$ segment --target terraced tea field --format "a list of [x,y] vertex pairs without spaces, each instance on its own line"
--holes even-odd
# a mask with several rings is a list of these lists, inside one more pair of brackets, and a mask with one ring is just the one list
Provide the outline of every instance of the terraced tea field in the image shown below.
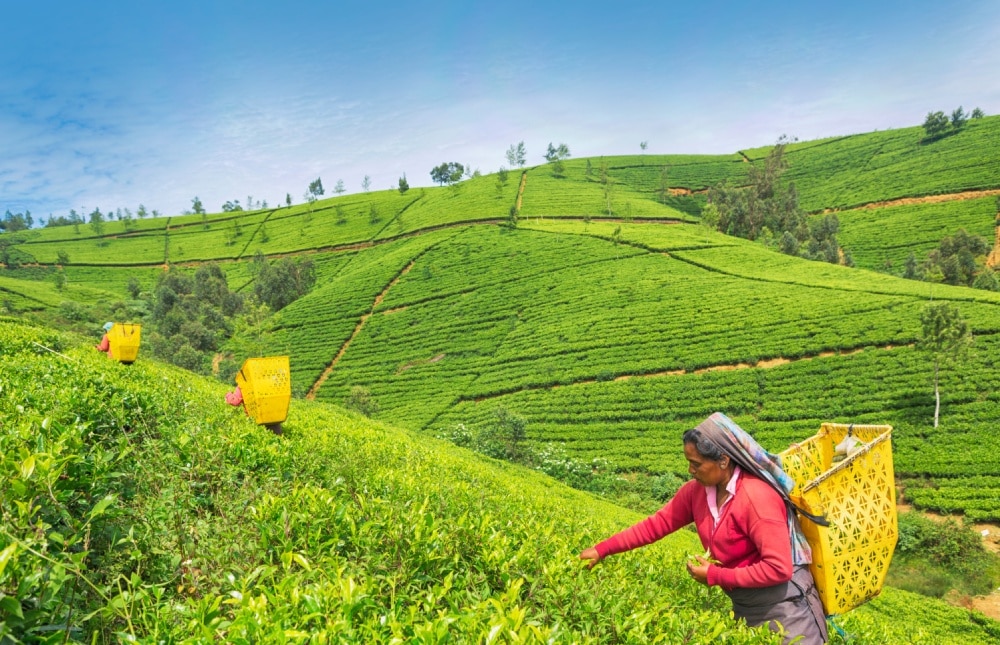
[[[12,634],[35,633],[67,641],[107,642],[160,640],[171,642],[473,642],[582,643],[688,641],[757,645],[780,643],[780,636],[731,620],[727,595],[694,582],[683,569],[686,555],[701,549],[693,532],[682,530],[637,553],[618,555],[589,572],[576,556],[583,548],[639,520],[640,516],[519,466],[487,459],[437,440],[308,401],[293,400],[282,436],[275,436],[223,402],[223,384],[147,359],[125,367],[91,350],[79,338],[10,320],[0,320],[0,487],[7,501],[0,576],[5,592],[3,628]],[[879,597],[836,619],[849,638],[833,633],[830,645],[945,644],[984,643],[1000,634],[998,624],[975,611],[887,587]],[[37,350],[38,340],[61,354]]]
[[[348,333],[352,341],[315,395],[319,400],[342,402],[353,385],[368,387],[381,408],[381,419],[435,433],[460,423],[473,426],[487,423],[499,405],[526,417],[532,443],[558,442],[579,459],[605,458],[624,471],[686,472],[676,441],[682,431],[718,408],[754,430],[774,451],[814,433],[821,421],[893,424],[896,428],[897,470],[906,476],[950,477],[979,472],[976,464],[993,463],[1000,446],[988,439],[961,451],[925,449],[933,405],[929,363],[914,347],[928,284],[790,258],[691,225],[624,224],[615,242],[611,222],[531,221],[517,230],[481,225],[450,234],[418,254],[404,250],[382,259],[380,246],[358,252],[357,267],[382,266],[381,277],[371,270],[343,276],[335,290],[358,295],[354,318],[340,319],[337,348]],[[938,286],[933,295],[956,301],[977,332],[976,356],[944,379],[945,421],[934,437],[968,437],[1000,416],[994,364],[1000,357],[1000,294]],[[293,347],[309,342],[309,324],[287,325],[280,338]],[[302,313],[324,311],[308,303],[331,299],[333,285],[296,303]],[[314,383],[324,363],[313,348],[307,368],[296,373]],[[350,323],[368,310],[373,313],[356,331]],[[981,519],[983,508],[967,509]]]
[[[517,198],[522,172],[512,171],[504,185],[488,174],[447,187],[361,193],[259,212],[191,215],[106,224],[100,237],[87,225],[27,232],[15,249],[28,257],[23,268],[4,270],[0,290],[14,311],[55,312],[67,301],[94,303],[124,299],[129,277],[149,291],[162,270],[195,271],[203,262],[220,262],[233,289],[253,291],[250,261],[258,251],[271,259],[292,256],[313,260],[318,278],[314,291],[280,312],[266,344],[270,353],[290,353],[294,393],[340,404],[354,385],[367,388],[381,409],[379,419],[428,433],[486,421],[500,405],[526,418],[532,444],[559,443],[578,459],[608,458],[619,471],[683,472],[676,436],[715,409],[729,413],[775,451],[814,432],[821,420],[894,424],[897,468],[917,504],[992,519],[1000,505],[989,476],[1000,447],[996,442],[1000,315],[1000,294],[913,281],[780,255],[756,244],[720,235],[697,223],[706,188],[725,179],[738,185],[769,150],[765,148],[726,155],[634,155],[568,160],[558,178],[549,164],[525,169],[518,228],[502,226]],[[786,157],[804,207],[811,212],[838,211],[841,240],[861,267],[898,270],[911,252],[919,257],[959,227],[992,239],[996,198],[987,191],[976,199],[863,207],[871,204],[965,191],[1000,190],[1000,117],[987,117],[954,135],[924,143],[920,127],[789,144]],[[942,374],[942,427],[932,429],[933,392],[929,360],[915,349],[921,311],[930,299],[955,302],[969,321],[976,339],[974,354]],[[64,291],[55,288],[54,264],[61,253],[69,256]],[[984,491],[975,498],[960,491],[967,479]]]

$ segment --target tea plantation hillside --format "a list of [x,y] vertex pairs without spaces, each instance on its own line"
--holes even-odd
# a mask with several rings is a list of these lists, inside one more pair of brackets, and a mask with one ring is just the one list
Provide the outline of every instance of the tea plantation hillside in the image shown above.
[[[282,436],[271,434],[222,401],[223,385],[144,358],[126,367],[92,350],[89,340],[7,319],[0,321],[0,636],[5,642],[373,643],[377,642],[592,643],[622,642],[777,643],[776,636],[737,625],[728,618],[728,598],[695,583],[683,571],[683,558],[697,547],[695,535],[685,530],[643,551],[612,558],[593,571],[582,569],[576,553],[639,517],[535,473],[483,458],[427,437],[371,421],[320,403],[294,400]],[[980,614],[888,588],[881,596],[838,619],[852,643],[983,643],[1000,638],[1000,625]]]
[[[776,451],[815,432],[822,420],[895,425],[896,471],[905,478],[957,479],[956,486],[908,487],[907,496],[919,504],[980,519],[1000,519],[1000,481],[977,479],[976,491],[961,492],[961,481],[997,472],[999,447],[991,431],[1000,417],[1000,294],[911,281],[778,255],[753,244],[711,233],[698,226],[530,220],[515,230],[486,225],[409,241],[357,252],[348,271],[280,312],[275,344],[295,356],[295,379],[317,384],[316,398],[341,403],[355,385],[367,387],[381,408],[381,419],[438,434],[459,426],[482,428],[500,407],[526,417],[528,439],[537,446],[554,441],[583,462],[602,457],[624,471],[685,473],[677,437],[717,408],[726,411]],[[944,422],[933,429],[932,363],[913,346],[920,336],[920,313],[931,297],[956,303],[973,327],[976,351],[965,361],[944,373]]]
[[[290,354],[295,393],[339,404],[357,387],[366,389],[379,407],[379,419],[431,435],[484,426],[500,408],[527,419],[527,441],[536,448],[555,443],[584,463],[598,456],[622,473],[683,473],[678,434],[715,409],[726,411],[775,451],[814,432],[823,420],[895,425],[896,466],[907,499],[926,508],[1000,521],[1000,477],[996,477],[1000,295],[989,292],[904,280],[882,274],[789,258],[757,245],[711,232],[697,223],[706,188],[726,179],[738,184],[769,152],[764,148],[726,155],[636,155],[567,160],[559,173],[550,165],[468,179],[453,186],[349,195],[279,209],[108,222],[100,232],[85,224],[0,235],[8,262],[0,274],[0,299],[7,309],[82,328],[89,321],[81,306],[127,300],[130,280],[148,294],[163,271],[192,271],[206,261],[220,261],[234,289],[253,290],[252,256],[310,258],[316,267],[317,287],[277,314],[270,333],[254,341],[260,352]],[[910,254],[922,255],[959,228],[990,237],[1000,185],[1000,154],[995,145],[1000,117],[973,120],[953,135],[927,142],[918,127],[789,144],[785,157],[805,207],[816,215],[833,210],[841,219],[840,240],[865,268],[898,269]],[[942,423],[933,429],[933,374],[929,358],[916,350],[920,313],[930,300],[956,303],[976,336],[973,354],[942,372]]]

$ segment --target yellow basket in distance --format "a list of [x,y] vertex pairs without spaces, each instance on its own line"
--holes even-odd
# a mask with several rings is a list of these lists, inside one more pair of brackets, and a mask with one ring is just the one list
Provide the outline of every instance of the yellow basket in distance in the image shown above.
[[289,356],[275,356],[273,357],[250,358],[246,360],[236,376],[236,382],[242,392],[244,404],[247,414],[258,424],[266,424],[281,423],[285,421],[291,396]]
[[[822,527],[800,515],[800,523],[813,552],[811,568],[824,609],[828,615],[841,614],[862,604],[880,593],[898,538],[896,501],[891,443],[891,425],[855,425],[824,423],[817,434],[781,453],[783,470],[797,482],[790,496],[795,502],[810,513],[825,515],[830,526]],[[836,448],[849,434],[860,441],[855,452],[837,464],[833,461]]]
[[132,323],[114,323],[111,329],[107,334],[112,358],[126,364],[130,364],[136,360],[141,340],[141,325]]

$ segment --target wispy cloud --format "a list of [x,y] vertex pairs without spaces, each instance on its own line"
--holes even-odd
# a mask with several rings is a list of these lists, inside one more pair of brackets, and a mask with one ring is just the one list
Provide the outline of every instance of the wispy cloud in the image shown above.
[[[957,13],[930,1],[867,3],[846,0],[835,8],[769,3],[740,7],[714,1],[686,7],[624,6],[611,15],[585,3],[570,12],[536,3],[446,6],[430,11],[397,4],[363,9],[322,4],[283,6],[254,2],[226,15],[202,3],[176,3],[169,9],[131,5],[126,12],[89,12],[65,0],[66,24],[49,19],[58,8],[20,8],[15,29],[0,44],[0,208],[64,215],[71,208],[148,206],[169,214],[187,209],[196,194],[211,210],[232,199],[300,200],[309,182],[320,175],[329,186],[341,177],[351,191],[369,174],[375,188],[389,188],[404,171],[412,185],[430,185],[429,169],[445,160],[469,163],[488,173],[501,165],[506,146],[524,139],[534,164],[549,141],[567,143],[576,156],[632,153],[647,139],[652,152],[716,153],[772,143],[781,133],[810,138],[918,124],[927,110],[981,107],[989,113],[1000,113],[1000,6],[985,0],[971,0]],[[78,34],[101,34],[81,45]]]

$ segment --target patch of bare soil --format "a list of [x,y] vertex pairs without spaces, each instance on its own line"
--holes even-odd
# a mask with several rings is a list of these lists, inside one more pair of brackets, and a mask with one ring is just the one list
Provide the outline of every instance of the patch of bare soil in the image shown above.
[[429,359],[410,361],[399,368],[396,373],[399,374],[413,367],[420,365],[432,364],[442,360],[445,356],[444,352]]
[[[782,357],[777,357],[770,359],[763,359],[754,364],[744,363],[711,366],[690,371],[683,369],[657,372],[653,373],[625,374],[617,376],[612,380],[617,381],[624,381],[634,378],[652,378],[670,376],[679,376],[689,374],[702,374],[707,372],[757,368],[771,368],[795,361],[805,361],[839,355],[846,356],[863,352],[865,348],[855,348],[857,349],[834,351],[827,350],[812,356],[802,356],[791,359]],[[583,379],[566,384],[557,384],[531,387],[523,389],[547,389],[552,390],[565,386],[578,386],[596,383],[596,379]],[[474,402],[478,403],[501,395],[492,394],[475,398]],[[880,348],[886,350],[894,349],[895,345],[888,345]]]
[[[1000,189],[990,189],[986,190],[973,191],[916,197],[902,198],[884,201],[867,203],[847,210],[862,209],[871,209],[895,206],[924,204],[966,200],[990,196],[1000,195]],[[827,213],[838,212],[846,209],[824,209],[823,213]]]
[[[944,599],[951,604],[978,611],[995,620],[1000,620],[1000,588],[985,596],[967,596],[957,592],[946,594]],[[977,523],[968,526],[983,537],[983,547],[992,553],[1000,555],[1000,525],[991,523]],[[954,516],[945,516],[924,511],[918,511],[925,517],[934,521],[944,522],[950,519],[955,519]],[[899,512],[906,512],[915,510],[910,504],[900,503],[896,505]]]
[[995,620],[1000,620],[1000,590],[997,590],[986,596],[979,596],[965,599],[959,602],[960,605],[979,612]]
[[718,365],[694,370],[693,374],[702,374],[707,372],[722,371],[728,371],[740,369],[747,369],[753,367],[753,365],[746,363],[737,363],[739,364]]
[[1000,266],[1000,214],[998,214],[997,221],[995,241],[994,247],[993,249],[987,258],[986,262],[986,266],[993,268]]
[[[971,608],[995,620],[1000,620],[1000,587],[988,595],[969,598]],[[995,554],[1000,555],[1000,526],[993,524],[973,524],[972,528],[983,536],[983,543],[985,548]]]

